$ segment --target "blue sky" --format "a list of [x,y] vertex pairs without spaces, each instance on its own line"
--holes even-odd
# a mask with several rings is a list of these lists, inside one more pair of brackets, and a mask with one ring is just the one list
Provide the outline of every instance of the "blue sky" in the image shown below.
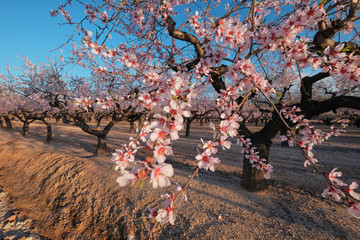
[[[51,17],[49,13],[51,9],[57,9],[59,3],[64,1],[58,0],[5,0],[1,1],[0,14],[0,21],[1,31],[0,44],[1,48],[0,53],[0,73],[5,74],[5,68],[9,62],[11,68],[20,66],[23,63],[22,58],[26,56],[35,63],[36,59],[42,62],[46,61],[45,55],[51,57],[60,51],[52,52],[51,50],[59,47],[68,40],[68,36],[72,34],[72,27],[63,25],[59,27],[59,23],[64,21],[61,16]],[[69,47],[62,48],[65,56],[69,53]],[[77,10],[81,15],[84,10],[79,8]]]
[[[5,74],[7,64],[10,64],[11,68],[18,67],[24,63],[22,59],[26,56],[32,61],[46,62],[46,56],[53,57],[55,53],[59,53],[59,50],[50,51],[59,47],[68,40],[68,38],[73,32],[74,26],[65,25],[59,26],[59,23],[64,22],[60,13],[57,17],[51,17],[49,13],[52,9],[57,9],[60,3],[64,3],[66,0],[2,0],[0,10],[0,25],[2,33],[0,39],[1,50],[0,51],[0,73]],[[81,19],[84,15],[84,7],[74,2],[74,5],[66,8],[70,13],[74,21]],[[73,74],[83,75],[89,73],[79,68],[74,68]],[[70,46],[62,48],[64,57],[69,56]],[[224,13],[218,12],[219,16]]]

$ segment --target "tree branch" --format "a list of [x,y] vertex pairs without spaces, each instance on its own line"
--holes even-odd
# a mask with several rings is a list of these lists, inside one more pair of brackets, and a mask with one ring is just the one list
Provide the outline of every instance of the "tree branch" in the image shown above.
[[308,76],[307,76],[301,79],[301,85],[300,89],[301,93],[301,103],[304,103],[311,100],[312,98],[312,86],[314,83],[323,79],[330,76],[330,75],[331,74],[322,72],[310,77]]
[[190,70],[194,69],[196,65],[205,54],[205,50],[203,49],[201,44],[199,40],[193,35],[189,33],[182,31],[179,30],[175,28],[176,23],[169,15],[166,20],[167,24],[167,30],[169,31],[169,35],[174,38],[183,41],[190,43],[193,45],[197,54],[197,59],[191,62],[186,65],[187,69]]

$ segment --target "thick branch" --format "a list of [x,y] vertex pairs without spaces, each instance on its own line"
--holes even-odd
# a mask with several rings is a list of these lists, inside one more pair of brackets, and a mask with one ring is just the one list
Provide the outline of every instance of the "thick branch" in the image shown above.
[[348,108],[360,110],[360,97],[350,96],[339,96],[327,100],[321,101],[310,101],[303,104],[298,105],[302,110],[301,114],[304,114],[306,118],[311,118],[330,111],[335,111],[339,108]]
[[224,65],[222,65],[218,67],[211,67],[211,70],[213,71],[210,72],[212,81],[212,85],[217,92],[221,94],[221,90],[226,90],[226,86],[224,80],[223,82],[223,78],[228,70],[228,66]]
[[342,19],[338,19],[336,20],[331,22],[331,26],[326,26],[325,20],[321,20],[318,24],[319,28],[319,30],[315,35],[313,41],[314,46],[315,44],[315,49],[318,50],[322,51],[327,47],[333,48],[335,47],[337,43],[332,39],[338,32],[343,30],[346,25],[350,22],[354,22],[358,19],[357,15],[358,11],[358,9],[352,1],[349,4],[349,10],[347,15],[345,19],[341,20]]
[[314,83],[323,79],[330,76],[330,75],[331,74],[322,72],[310,77],[308,76],[307,76],[301,79],[301,89],[300,87],[301,95],[301,103],[304,103],[311,100],[312,98],[312,86]]
[[193,69],[200,60],[200,58],[204,56],[205,52],[199,40],[193,35],[189,33],[179,30],[175,28],[176,23],[169,15],[166,20],[167,24],[167,30],[169,31],[169,35],[176,39],[187,42],[193,45],[197,54],[197,59],[192,62],[188,63],[186,66],[189,70]]
[[[305,118],[310,119],[319,115],[326,112],[335,111],[340,108],[350,108],[360,110],[360,97],[350,96],[339,96],[327,100],[321,101],[309,101],[304,103],[296,104],[297,107],[300,107],[301,111],[300,115],[301,114],[305,115]],[[284,125],[280,118],[278,114],[274,112],[271,120],[265,124],[265,126],[256,134],[258,134],[267,138],[270,139],[274,138]]]

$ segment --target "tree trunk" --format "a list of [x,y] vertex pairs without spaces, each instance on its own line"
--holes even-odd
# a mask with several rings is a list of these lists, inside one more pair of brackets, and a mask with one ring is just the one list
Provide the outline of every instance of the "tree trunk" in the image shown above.
[[191,137],[190,136],[190,129],[191,121],[188,119],[186,119],[186,129],[185,138]]
[[62,116],[56,116],[55,119],[55,125],[58,125],[62,119]]
[[28,135],[29,129],[29,124],[31,124],[27,121],[26,120],[23,124],[23,130],[22,134],[25,136]]
[[8,130],[12,129],[12,124],[9,118],[10,117],[4,117],[6,123],[6,127]]
[[99,130],[101,130],[101,122],[102,118],[97,120],[95,118],[96,124],[96,128],[94,129]]
[[203,126],[203,122],[204,122],[203,118],[200,118],[200,126]]
[[0,128],[4,127],[3,126],[3,122],[0,117]]
[[52,140],[52,128],[50,123],[49,123],[44,119],[40,120],[47,126],[47,142],[53,141]]
[[107,150],[106,135],[101,135],[97,136],[98,138],[98,142],[96,150],[96,155],[106,154],[104,153],[108,152],[105,150]]
[[135,122],[134,121],[130,121],[130,131],[129,129],[130,133],[134,133],[135,131]]
[[[266,179],[265,180],[263,171],[252,167],[252,165],[248,159],[244,157],[242,184],[245,189],[251,192],[256,192],[266,190],[268,187],[268,183]],[[260,158],[264,158],[268,161],[271,144],[271,140],[268,140],[262,137],[258,137],[260,136],[255,134],[254,135],[251,140],[253,145],[251,146],[256,146],[258,154]]]
[[52,140],[52,129],[51,124],[47,124],[47,142],[51,142]]

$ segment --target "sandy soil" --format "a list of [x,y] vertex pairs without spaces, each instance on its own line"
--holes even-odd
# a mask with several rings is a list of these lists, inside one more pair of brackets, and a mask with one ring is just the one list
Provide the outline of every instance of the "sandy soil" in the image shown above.
[[[109,153],[102,156],[94,156],[96,139],[75,127],[61,124],[53,126],[54,141],[50,143],[45,142],[46,127],[38,123],[30,124],[30,135],[24,138],[20,133],[21,124],[14,122],[15,129],[11,131],[0,129],[0,184],[7,197],[0,200],[7,216],[0,215],[1,220],[0,225],[4,229],[6,219],[14,215],[30,223],[22,228],[28,229],[25,235],[6,235],[7,239],[15,239],[40,236],[44,239],[125,239],[129,236],[136,236],[136,239],[145,239],[153,223],[146,218],[148,207],[160,207],[159,195],[174,191],[174,187],[149,191],[149,184],[145,183],[143,188],[131,187],[120,188],[114,181],[119,174],[111,169],[110,152],[123,143],[133,134],[128,133],[128,123],[121,123],[110,132],[108,139]],[[242,155],[236,145],[229,151],[222,151],[218,154],[222,162],[214,173],[201,170],[187,191],[188,202],[179,201],[176,206],[176,224],[156,229],[153,235],[155,239],[360,239],[360,219],[353,218],[348,214],[345,204],[336,202],[330,198],[322,199],[321,194],[327,184],[322,176],[313,173],[312,169],[303,167],[303,159],[298,149],[284,148],[280,146],[280,141],[276,139],[271,150],[270,162],[274,165],[274,171],[268,192],[250,193],[241,188]],[[348,183],[355,180],[360,184],[360,129],[349,127],[345,134],[333,138],[316,148],[314,152],[328,172],[336,166],[345,175],[342,179]],[[192,125],[191,138],[181,138],[174,147],[175,155],[169,158],[176,170],[172,180],[183,185],[194,170],[196,149],[200,135],[205,139],[210,139],[212,135],[205,126],[201,127],[196,123]],[[324,130],[328,126],[318,126]],[[6,221],[8,226],[13,221]]]

